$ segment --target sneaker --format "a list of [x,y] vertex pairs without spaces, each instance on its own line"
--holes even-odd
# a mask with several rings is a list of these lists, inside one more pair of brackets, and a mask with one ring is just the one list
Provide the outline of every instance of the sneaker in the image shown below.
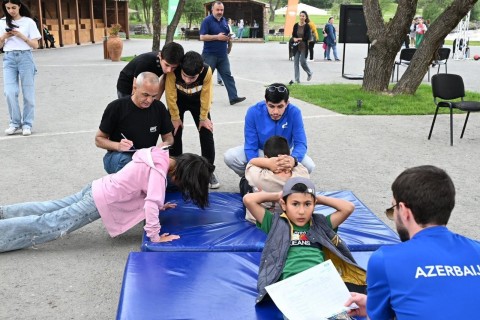
[[223,81],[218,81],[218,83],[217,81],[218,85],[223,86],[224,86],[224,85]]
[[215,174],[216,173],[212,173],[211,177],[210,178],[209,188],[212,189],[218,189],[220,187],[220,183],[219,183]]
[[313,72],[309,74],[307,78],[307,81],[310,81],[312,79],[313,73]]
[[9,127],[9,128],[5,130],[5,134],[9,135],[13,135],[14,133],[20,129],[21,128],[15,127]]
[[31,134],[31,129],[29,128],[23,128],[22,131],[22,135],[25,136],[30,136]]
[[339,59],[335,59],[335,61],[342,61]]
[[292,80],[290,80],[289,85],[293,85],[294,83],[294,81]]

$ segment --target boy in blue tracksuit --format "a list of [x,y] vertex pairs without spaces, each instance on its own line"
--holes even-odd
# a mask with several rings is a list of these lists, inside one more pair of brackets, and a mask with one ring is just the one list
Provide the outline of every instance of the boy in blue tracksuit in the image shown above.
[[245,117],[244,136],[245,144],[240,146],[229,149],[224,155],[224,160],[227,166],[237,173],[240,177],[244,176],[246,165],[252,158],[263,157],[263,146],[270,137],[276,135],[284,137],[292,149],[291,155],[280,158],[278,164],[279,170],[284,169],[293,169],[298,163],[302,163],[308,170],[310,174],[314,170],[315,165],[312,159],[306,155],[307,149],[307,140],[301,112],[300,109],[289,102],[289,90],[284,84],[278,83],[274,83],[266,88],[264,100],[249,108]]

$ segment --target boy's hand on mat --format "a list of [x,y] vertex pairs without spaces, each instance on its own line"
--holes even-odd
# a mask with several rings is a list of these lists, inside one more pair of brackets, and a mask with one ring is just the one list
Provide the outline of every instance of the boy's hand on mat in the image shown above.
[[170,235],[169,233],[165,233],[160,235],[160,239],[157,241],[152,241],[155,242],[170,242],[174,240],[178,239],[181,237],[178,235]]

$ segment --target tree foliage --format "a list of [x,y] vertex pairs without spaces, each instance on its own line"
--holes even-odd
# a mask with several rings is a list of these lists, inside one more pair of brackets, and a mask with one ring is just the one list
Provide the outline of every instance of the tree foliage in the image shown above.
[[[365,64],[365,70],[362,88],[367,91],[387,91],[396,55],[400,50],[406,35],[409,31],[409,27],[417,8],[417,0],[398,0],[398,6],[394,16],[388,22],[384,21],[381,8],[378,0],[363,0],[363,7],[371,46]],[[438,17],[430,26],[421,45],[417,48],[416,53],[402,77],[392,90],[392,94],[413,94],[421,83],[437,50],[441,45],[446,37],[458,24],[478,0],[452,0]]]
[[198,24],[204,19],[205,15],[204,6],[203,7],[204,1],[205,0],[190,0],[185,3],[185,6],[183,12],[183,17],[187,24],[187,27],[190,28],[192,27],[192,24]]

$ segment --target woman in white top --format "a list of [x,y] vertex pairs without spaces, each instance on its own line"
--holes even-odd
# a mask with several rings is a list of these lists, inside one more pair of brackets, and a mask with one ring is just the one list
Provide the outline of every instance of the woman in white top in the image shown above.
[[[7,102],[10,118],[9,128],[5,130],[6,135],[11,135],[21,129],[24,136],[30,136],[34,118],[35,100],[34,77],[36,72],[36,68],[33,60],[32,49],[38,48],[38,41],[41,37],[40,33],[35,23],[30,17],[31,15],[29,9],[19,0],[3,0],[2,5],[4,16],[0,21],[0,48],[3,47],[4,55],[3,62],[4,92]],[[19,82],[21,83],[23,100],[23,118],[18,99],[19,91]]]

